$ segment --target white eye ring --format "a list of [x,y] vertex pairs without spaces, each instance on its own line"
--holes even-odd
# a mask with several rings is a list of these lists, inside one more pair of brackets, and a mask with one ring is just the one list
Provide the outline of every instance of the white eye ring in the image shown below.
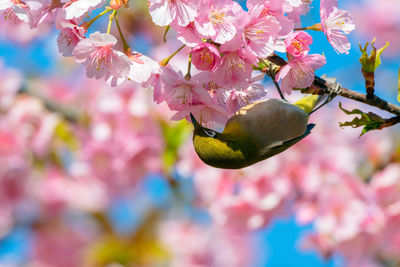
[[217,133],[211,130],[207,130],[207,129],[203,131],[210,137],[214,138],[216,134]]

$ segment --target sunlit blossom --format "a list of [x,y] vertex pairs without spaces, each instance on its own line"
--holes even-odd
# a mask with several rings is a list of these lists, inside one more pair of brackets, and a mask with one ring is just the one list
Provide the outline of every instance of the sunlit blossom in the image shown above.
[[167,0],[149,0],[149,11],[151,15],[153,20],[157,25],[164,26],[174,23],[180,26],[186,26],[192,21],[193,21],[197,14],[199,6],[197,1],[183,0],[173,0],[175,1]]
[[281,87],[284,93],[290,94],[293,88],[305,88],[309,87],[313,83],[315,74],[315,69],[321,68],[327,62],[324,56],[316,54],[312,54],[300,58],[296,58],[292,60],[286,65],[282,67],[276,76],[276,81],[282,80]]
[[84,63],[87,67],[87,73],[88,77],[93,77],[97,79],[104,78],[115,77],[120,78],[128,75],[130,68],[130,60],[126,55],[119,51],[112,48],[117,42],[116,38],[111,35],[98,32],[91,34],[89,38],[81,39],[73,51],[74,59],[79,63]]
[[348,54],[348,50],[350,49],[350,44],[345,34],[349,34],[355,27],[351,16],[348,11],[338,9],[337,5],[337,0],[321,0],[321,6],[320,11],[322,30],[326,35],[329,41],[337,53],[344,53]]

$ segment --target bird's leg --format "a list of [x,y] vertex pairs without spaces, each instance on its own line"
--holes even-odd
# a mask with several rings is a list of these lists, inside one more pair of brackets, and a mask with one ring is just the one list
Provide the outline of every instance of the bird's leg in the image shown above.
[[331,89],[328,96],[327,97],[324,102],[317,107],[312,110],[309,114],[310,115],[319,109],[333,100],[335,96],[339,95],[341,91],[341,86],[339,83],[335,83],[331,85],[330,84],[330,89]]
[[275,74],[274,68],[272,64],[270,64],[268,68],[264,71],[267,73],[265,74],[269,76],[277,89],[282,100],[287,101],[284,96],[281,90],[279,84],[275,81],[274,72]]

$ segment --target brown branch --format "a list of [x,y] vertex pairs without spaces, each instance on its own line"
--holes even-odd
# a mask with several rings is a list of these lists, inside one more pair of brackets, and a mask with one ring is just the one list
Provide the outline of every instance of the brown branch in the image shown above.
[[[375,95],[367,98],[366,94],[359,93],[349,89],[340,86],[340,91],[338,95],[347,98],[372,106],[376,107],[382,110],[384,110],[397,116],[400,116],[400,107],[396,105],[390,103],[382,99]],[[335,92],[334,91],[335,88],[333,84],[330,84],[325,80],[315,75],[315,79],[313,85],[309,88],[305,90],[302,90],[302,92],[316,94],[323,94]],[[267,64],[271,63],[275,65],[271,69],[275,70],[279,69],[276,67],[286,65],[288,63],[283,59],[277,55],[274,55],[267,58],[267,60],[263,62]]]
[[395,116],[397,117],[388,118],[390,119],[385,119],[385,123],[384,121],[380,126],[379,129],[383,129],[383,128],[392,126],[398,123],[400,123],[400,116]]
[[59,103],[46,97],[40,93],[25,86],[20,89],[18,93],[21,94],[25,94],[36,98],[40,100],[43,104],[49,111],[57,113],[63,117],[63,118],[72,123],[76,123],[78,122],[80,117],[78,112]]

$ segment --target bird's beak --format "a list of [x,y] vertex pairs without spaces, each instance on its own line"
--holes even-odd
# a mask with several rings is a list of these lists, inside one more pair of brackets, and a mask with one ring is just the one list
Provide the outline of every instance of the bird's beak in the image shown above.
[[197,121],[191,112],[190,113],[190,117],[195,128],[197,128],[201,126]]

